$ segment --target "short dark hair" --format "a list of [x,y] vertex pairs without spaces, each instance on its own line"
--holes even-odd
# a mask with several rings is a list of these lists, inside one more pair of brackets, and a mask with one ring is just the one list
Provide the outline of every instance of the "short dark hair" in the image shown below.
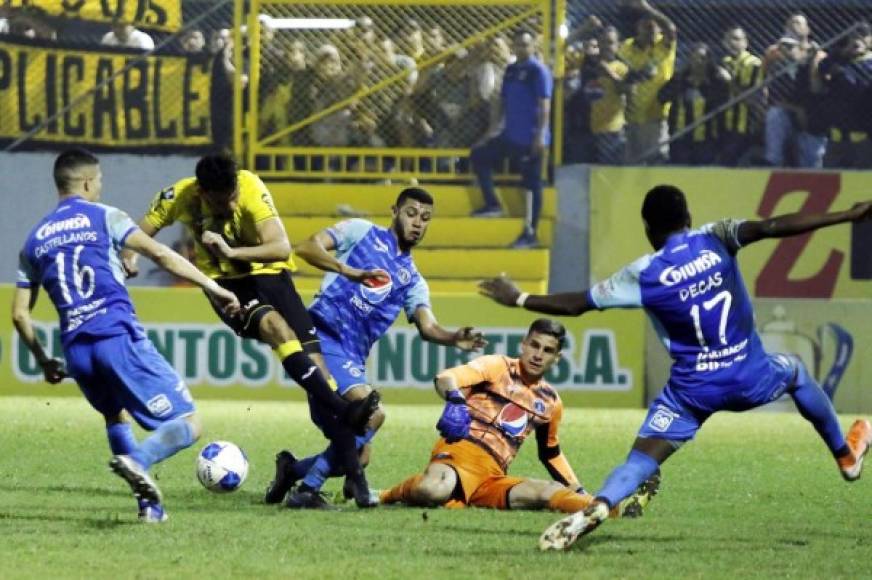
[[642,208],[642,217],[653,232],[664,233],[673,231],[685,227],[689,221],[690,217],[684,193],[678,188],[672,185],[658,185],[647,192]]
[[197,163],[195,173],[198,184],[202,190],[208,193],[230,194],[236,190],[238,180],[237,176],[238,168],[236,161],[229,155],[222,153],[202,157]]
[[536,38],[536,35],[531,29],[527,28],[519,28],[514,31],[511,37],[513,41],[519,38],[524,35],[529,35],[535,42]]
[[66,150],[59,154],[55,161],[53,171],[53,177],[58,190],[65,191],[69,188],[73,180],[72,172],[84,166],[90,166],[99,165],[99,161],[97,157],[85,149],[81,148],[74,148]]
[[558,342],[558,350],[562,350],[566,342],[566,329],[562,324],[554,320],[546,318],[541,318],[534,321],[528,329],[527,336],[528,337],[535,333],[538,334],[545,334],[556,338]]
[[434,200],[431,194],[422,188],[414,187],[408,187],[410,188],[403,189],[398,196],[395,204],[397,208],[401,207],[405,202],[406,200],[411,199],[427,205],[434,205]]

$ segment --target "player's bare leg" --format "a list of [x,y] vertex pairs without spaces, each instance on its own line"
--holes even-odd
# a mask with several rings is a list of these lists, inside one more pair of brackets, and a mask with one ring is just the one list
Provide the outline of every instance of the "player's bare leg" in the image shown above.
[[442,505],[450,499],[458,483],[457,475],[453,468],[441,463],[430,463],[423,473],[411,477],[389,490],[383,491],[380,495],[380,502],[386,504],[403,502],[407,505],[431,507]]

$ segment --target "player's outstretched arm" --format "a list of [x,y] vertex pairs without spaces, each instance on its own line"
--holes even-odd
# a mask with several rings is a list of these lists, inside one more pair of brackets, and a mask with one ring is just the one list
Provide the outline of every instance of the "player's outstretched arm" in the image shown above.
[[58,383],[65,378],[66,374],[62,360],[49,357],[46,353],[43,346],[35,332],[32,321],[31,312],[36,302],[38,294],[38,286],[28,288],[16,288],[12,306],[12,315],[13,323],[22,340],[33,355],[43,371],[46,381],[52,384]]
[[[124,271],[128,278],[134,278],[139,274],[138,259],[139,255],[134,251],[128,248],[123,248],[120,253],[120,257]],[[160,230],[154,226],[144,217],[138,224],[141,231],[150,237],[154,237],[157,233]]]
[[544,295],[532,295],[521,291],[506,275],[483,281],[479,285],[479,293],[502,305],[512,307],[522,307],[531,311],[560,316],[579,316],[591,310],[595,310],[596,306],[590,302],[588,291],[574,292]]
[[482,333],[472,327],[462,327],[453,331],[446,329],[439,324],[430,308],[421,305],[415,311],[414,321],[422,339],[442,345],[453,346],[465,351],[476,351],[487,345]]
[[260,243],[253,246],[246,246],[230,247],[221,234],[211,231],[204,232],[201,242],[213,254],[232,260],[266,263],[287,261],[291,252],[291,246],[280,218],[273,217],[261,221],[256,224],[257,233]]
[[155,240],[140,230],[136,230],[125,238],[125,247],[144,255],[169,272],[194,284],[206,291],[210,298],[229,315],[236,315],[240,309],[238,298],[232,293],[219,286],[215,281],[204,274],[186,259],[167,246]]
[[867,221],[872,220],[872,201],[865,202],[856,203],[851,209],[837,212],[810,214],[791,213],[759,221],[745,221],[739,225],[737,233],[737,240],[742,247],[763,239],[788,237],[802,234],[822,228],[849,222]]
[[370,286],[375,286],[388,279],[386,273],[381,269],[365,270],[351,267],[337,259],[331,252],[336,249],[336,243],[334,239],[325,229],[299,244],[295,249],[295,254],[300,258],[311,265],[325,272],[334,272],[352,280]]

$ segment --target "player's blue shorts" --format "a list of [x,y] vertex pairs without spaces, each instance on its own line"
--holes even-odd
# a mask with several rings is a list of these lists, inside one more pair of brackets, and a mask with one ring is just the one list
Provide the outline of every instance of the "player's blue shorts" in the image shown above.
[[71,377],[75,379],[84,395],[94,409],[105,415],[114,415],[125,409],[144,429],[153,430],[166,421],[193,413],[195,409],[189,390],[178,374],[158,352],[149,339],[135,339],[127,334],[114,337],[95,339],[83,337],[64,347],[67,370]]
[[369,384],[366,374],[365,364],[358,361],[343,351],[342,346],[333,340],[326,333],[319,333],[321,341],[321,351],[328,369],[337,383],[339,394],[343,396],[354,386],[365,385]]
[[780,354],[768,355],[769,371],[768,375],[747,388],[738,385],[719,390],[706,390],[697,394],[684,389],[676,389],[669,383],[650,405],[648,414],[638,433],[638,437],[663,439],[682,442],[691,440],[710,415],[718,411],[746,411],[774,401],[783,394],[809,382],[814,382],[801,362],[794,357]]

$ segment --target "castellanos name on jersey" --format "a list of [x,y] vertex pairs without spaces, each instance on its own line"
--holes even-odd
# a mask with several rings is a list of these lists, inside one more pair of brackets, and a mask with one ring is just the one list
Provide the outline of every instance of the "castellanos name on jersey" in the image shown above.
[[671,236],[659,251],[642,257],[590,289],[590,300],[600,309],[619,307],[644,307],[673,359],[670,383],[676,387],[712,388],[717,389],[734,385],[755,384],[755,377],[767,376],[767,358],[755,328],[752,304],[740,273],[735,255],[740,247],[737,237],[740,220],[724,220]]
[[42,284],[59,313],[62,343],[66,345],[80,334],[98,337],[108,337],[129,333],[137,337],[145,335],[136,320],[134,309],[124,285],[125,276],[118,253],[126,237],[138,227],[124,212],[115,208],[74,197],[61,201],[56,208],[39,222],[29,235],[20,256],[17,286],[25,289]]
[[430,307],[429,288],[417,269],[409,252],[402,253],[392,232],[363,219],[351,219],[339,223],[327,230],[335,242],[337,259],[351,267],[369,270],[381,269],[389,273],[390,281],[379,287],[370,288],[334,273],[325,276],[319,293],[309,310],[320,333],[327,335],[328,340],[321,343],[326,352],[329,348],[329,338],[341,344],[344,352],[361,362],[365,361],[372,346],[391,326],[402,308],[410,321],[419,306]]

